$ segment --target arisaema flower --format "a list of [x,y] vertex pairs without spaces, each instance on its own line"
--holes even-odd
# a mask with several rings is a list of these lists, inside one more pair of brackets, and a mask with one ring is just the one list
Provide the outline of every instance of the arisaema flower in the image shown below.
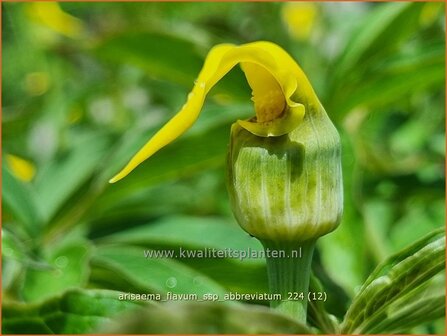
[[286,2],[282,7],[282,18],[284,23],[287,27],[290,35],[294,38],[298,40],[307,40],[310,36],[315,25],[318,12],[318,4],[311,2]]
[[[145,160],[188,130],[198,118],[206,96],[215,84],[236,65],[240,65],[252,90],[252,98],[254,105],[254,116],[248,120],[238,120],[232,125],[227,164],[227,181],[233,213],[241,227],[251,235],[259,239],[266,249],[284,250],[287,255],[280,258],[266,258],[270,290],[274,293],[282,294],[283,300],[270,302],[273,307],[305,322],[307,300],[287,301],[288,293],[303,293],[307,299],[311,260],[316,239],[336,228],[340,221],[343,206],[340,139],[337,131],[328,117],[303,71],[287,52],[271,42],[254,42],[239,46],[224,44],[216,46],[209,52],[204,65],[184,106],[166,125],[161,128],[110,182],[115,182],[123,178]],[[301,258],[289,257],[299,250]]]
[[206,59],[205,63],[185,104],[179,112],[134,156],[123,170],[110,180],[111,183],[117,182],[128,174],[142,162],[185,132],[191,127],[198,117],[206,96],[216,83],[236,65],[240,64],[253,91],[253,99],[256,116],[250,120],[245,121],[239,120],[238,124],[252,134],[263,137],[275,137],[289,133],[299,125],[305,114],[305,105],[317,106],[318,102],[311,86],[303,72],[291,57],[281,47],[269,42],[255,42],[239,46],[228,44],[218,45],[211,49]]

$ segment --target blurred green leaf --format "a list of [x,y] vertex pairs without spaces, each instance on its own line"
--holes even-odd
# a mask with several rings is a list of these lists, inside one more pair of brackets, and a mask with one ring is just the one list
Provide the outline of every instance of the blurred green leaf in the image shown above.
[[419,199],[412,199],[405,209],[405,214],[395,222],[389,233],[389,240],[393,245],[393,252],[406,246],[417,240],[418,238],[426,235],[437,228],[444,226],[445,220],[445,204],[442,200],[432,201],[428,204],[425,204],[426,201]]
[[[119,64],[131,64],[146,71],[152,78],[170,81],[184,86],[189,89],[192,88],[195,80],[198,76],[203,64],[207,50],[202,46],[178,36],[159,32],[126,32],[102,41],[93,47],[93,51],[100,59]],[[246,96],[240,92],[247,88],[245,79],[241,71],[231,71],[221,83],[217,85],[220,91],[232,94],[237,97]]]
[[20,261],[24,261],[29,259],[26,253],[27,250],[22,241],[19,240],[13,233],[6,229],[2,229],[2,256],[6,258],[11,258]]
[[101,42],[92,49],[101,58],[105,60],[120,64],[131,64],[145,70],[152,76],[175,82],[184,85],[192,87],[194,79],[197,77],[203,62],[203,52],[192,42],[175,36],[162,33],[150,32],[130,32],[117,35]]
[[376,262],[381,262],[389,255],[390,247],[387,239],[386,238],[394,218],[393,217],[392,208],[390,204],[377,199],[372,199],[364,202],[362,209],[362,214],[364,219],[366,231],[369,238],[367,243],[372,248],[370,248],[375,258]]
[[406,38],[419,27],[418,22],[419,17],[424,4],[419,3],[403,2],[401,3],[389,3],[376,7],[361,24],[360,29],[354,29],[348,43],[339,59],[335,61],[336,67],[336,71],[334,80],[339,80],[353,68],[364,67],[369,60],[387,52],[391,49],[396,47]]
[[279,314],[267,308],[253,305],[223,305],[219,303],[179,302],[171,302],[166,304],[150,306],[137,312],[123,320],[106,326],[102,331],[107,333],[130,334],[243,334],[308,334],[312,333],[307,327],[285,316]]
[[[340,334],[340,330],[339,323],[335,317],[327,312],[324,306],[324,301],[314,300],[310,300],[308,308],[308,322],[319,329],[323,334]],[[309,290],[311,292],[324,292],[322,285],[318,279],[312,273],[310,281]]]
[[94,333],[98,326],[127,310],[137,308],[140,304],[136,302],[132,302],[119,300],[119,293],[117,292],[102,290],[73,290],[65,293],[59,297],[48,300],[40,304],[30,305],[19,303],[7,302],[3,302],[2,309],[2,334],[84,334]]
[[427,41],[422,41],[421,46],[410,42],[406,48],[401,47],[421,26],[422,19],[431,5],[420,3],[391,3],[378,7],[368,15],[366,22],[362,22],[360,29],[354,30],[350,39],[344,51],[338,59],[334,60],[330,76],[331,81],[328,87],[328,110],[338,111],[334,116],[338,120],[342,120],[346,113],[357,106],[368,107],[386,106],[390,103],[413,92],[429,88],[443,86],[445,75],[444,65],[445,51],[443,40],[434,38]]
[[163,294],[169,291],[178,294],[195,294],[200,295],[208,293],[213,293],[222,295],[227,291],[218,284],[202,274],[184,265],[177,261],[164,257],[145,257],[145,249],[128,246],[120,246],[114,247],[98,247],[92,261],[94,267],[99,268],[106,269],[115,273],[115,277],[119,277],[126,282],[135,287],[146,292],[158,293]]
[[[401,299],[406,295],[413,295],[415,290],[445,268],[445,231],[438,230],[391,257],[380,265],[376,269],[365,282],[349,308],[342,326],[342,333],[372,333],[379,321],[386,325],[383,321],[390,318],[396,323],[395,318],[389,310],[392,304]],[[416,294],[413,301],[418,301]],[[414,318],[422,318],[414,314]],[[435,313],[440,311],[436,309],[434,315],[438,317]],[[433,298],[437,303],[439,299]],[[418,310],[423,313],[428,311]],[[406,304],[410,304],[408,298]]]
[[[261,251],[262,247],[258,240],[252,238],[234,222],[226,219],[182,216],[169,216],[148,224],[107,236],[99,241],[101,243],[110,243],[134,245],[175,247],[179,247],[193,249],[216,249],[223,250],[228,249],[236,251]],[[256,263],[265,261],[258,259],[254,259],[248,258],[247,261]]]
[[385,106],[410,93],[415,91],[419,91],[436,86],[441,86],[445,81],[445,70],[444,60],[445,54],[443,51],[436,60],[425,63],[416,61],[405,69],[398,69],[381,72],[376,75],[366,79],[363,83],[359,83],[356,88],[349,92],[349,96],[338,95],[338,102],[334,103],[337,110],[337,114],[344,115],[356,106],[369,107]]
[[[256,263],[245,260],[240,262],[229,259],[192,259],[182,260],[183,263],[212,279],[230,291],[242,293],[268,293],[268,288],[267,273],[265,263],[262,259]],[[263,301],[264,304],[268,305],[268,301]],[[262,301],[252,301],[260,303]]]
[[[180,247],[185,251],[205,251],[210,249],[221,250],[231,250],[237,253],[249,253],[249,251],[261,251],[262,247],[258,240],[251,237],[232,221],[225,219],[205,217],[170,216],[135,228],[122,231],[115,234],[109,235],[97,240],[98,245],[110,243],[129,245],[137,245],[159,250],[169,249],[178,252]],[[178,258],[177,260],[203,274],[232,291],[248,293],[267,291],[267,277],[264,258],[250,258],[246,256],[241,258],[221,258],[217,259],[209,258]]]
[[17,292],[20,291],[21,287],[20,275],[23,271],[23,265],[32,261],[28,254],[29,250],[24,242],[12,232],[5,228],[2,228],[1,234],[2,254],[2,294],[7,297],[8,295],[17,296]]
[[53,161],[44,166],[36,177],[35,184],[36,193],[41,201],[40,206],[40,210],[43,214],[46,220],[50,220],[71,196],[90,178],[97,168],[98,164],[103,160],[103,157],[107,151],[109,142],[105,136],[95,133],[75,139],[70,151],[62,153]]
[[42,260],[28,266],[22,291],[23,298],[27,301],[40,301],[61,293],[70,288],[82,287],[87,283],[90,270],[88,265],[90,257],[90,244],[86,241],[73,238],[69,235],[65,240],[50,248],[44,251]]
[[41,224],[41,216],[39,211],[39,207],[37,195],[31,186],[24,184],[16,179],[3,164],[2,167],[2,205],[6,206],[8,210],[12,212],[15,217],[24,225],[24,227],[30,235],[34,235],[39,231],[39,227]]

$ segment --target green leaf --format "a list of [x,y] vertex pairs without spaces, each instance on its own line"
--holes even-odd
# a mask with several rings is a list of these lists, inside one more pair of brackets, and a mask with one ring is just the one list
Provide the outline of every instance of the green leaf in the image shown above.
[[[130,64],[147,72],[152,78],[164,80],[182,85],[190,89],[193,85],[203,65],[207,49],[189,40],[170,34],[158,32],[125,32],[102,41],[93,47],[93,51],[99,58],[111,63],[125,65]],[[217,85],[217,90],[228,93],[237,98],[246,97],[243,91],[246,91],[247,87],[246,81],[241,71],[231,71],[222,82]]]
[[[179,247],[191,249],[216,249],[223,250],[227,249],[235,251],[262,251],[263,249],[259,241],[251,237],[236,224],[232,220],[210,217],[169,216],[148,224],[107,236],[99,241],[105,243],[114,243],[134,245],[174,247]],[[256,263],[263,263],[263,259],[246,258],[246,260]]]
[[21,240],[12,232],[6,229],[2,229],[1,234],[2,232],[2,256],[6,258],[14,259],[22,262],[29,261],[29,257],[26,253],[30,251],[29,250],[22,240]]
[[369,333],[379,334],[398,333],[428,322],[432,322],[439,318],[445,317],[445,276],[441,276],[434,279],[438,278],[436,282],[432,281],[421,286],[415,290],[405,295],[394,303],[390,305],[387,310],[387,318],[376,324],[370,329]]
[[21,289],[21,275],[23,271],[23,265],[25,262],[29,262],[30,258],[27,254],[28,250],[25,244],[12,232],[3,227],[1,232],[2,254],[2,272],[1,276],[2,280],[2,293],[3,297],[10,295],[15,296],[17,292]]
[[[242,293],[267,293],[268,291],[267,273],[265,263],[263,260],[257,263],[244,261],[240,262],[228,259],[208,259],[190,258],[192,259],[182,260],[183,263],[212,279],[230,291]],[[267,305],[270,303],[267,301],[259,301],[253,300],[253,302],[262,302]]]
[[105,269],[114,273],[117,280],[122,281],[126,284],[145,292],[158,293],[163,294],[169,292],[180,294],[193,294],[202,295],[208,293],[212,293],[223,295],[227,291],[218,284],[202,274],[174,260],[164,257],[145,257],[145,249],[128,246],[111,247],[98,247],[93,260],[93,266],[100,269]]
[[36,192],[41,200],[40,204],[40,209],[44,216],[45,220],[49,221],[65,203],[93,174],[108,148],[109,142],[105,136],[97,133],[80,137],[73,143],[70,151],[63,153],[55,160],[49,163],[42,170],[36,177],[35,184]]
[[[383,321],[390,317],[390,306],[406,295],[413,295],[417,289],[445,268],[445,232],[437,230],[399,253],[391,257],[380,265],[375,270],[366,281],[355,298],[346,315],[342,327],[342,333],[371,333],[373,329],[379,321]],[[407,301],[407,305],[411,302]]]
[[14,302],[3,302],[2,311],[2,328],[3,334],[86,334],[95,332],[98,326],[110,320],[114,316],[127,310],[133,309],[141,305],[141,303],[119,300],[119,292],[108,291],[104,290],[73,290],[65,293],[61,296],[46,301],[40,304],[26,304]]
[[129,64],[139,67],[147,71],[150,75],[192,87],[194,79],[197,77],[203,62],[202,52],[195,44],[179,37],[162,33],[150,32],[127,32],[110,38],[101,42],[94,47],[93,51],[102,59],[116,63]]
[[414,91],[419,91],[436,86],[441,86],[445,81],[445,68],[443,58],[439,58],[435,63],[421,64],[416,63],[412,67],[401,72],[398,71],[389,73],[385,72],[379,74],[359,85],[351,91],[349,97],[338,98],[338,103],[334,103],[338,115],[341,116],[348,112],[357,106],[370,107],[386,106],[400,98]]
[[[310,300],[308,308],[308,322],[319,329],[323,334],[340,334],[340,330],[339,323],[335,317],[327,312],[324,305],[324,301],[314,300]],[[324,290],[319,280],[312,274],[310,279],[309,292],[323,292]]]
[[44,251],[43,259],[38,263],[30,264],[26,272],[24,286],[22,290],[23,298],[27,301],[39,301],[61,293],[70,288],[81,287],[87,283],[89,272],[90,245],[87,241],[80,239],[75,239],[68,235],[68,239],[59,243]]
[[29,234],[34,235],[39,231],[39,226],[41,223],[41,216],[39,212],[38,203],[34,191],[31,186],[23,184],[14,177],[4,165],[2,165],[2,205],[6,206],[8,210],[12,212],[17,219],[24,225],[24,227]]
[[170,302],[165,304],[149,306],[116,323],[112,323],[100,332],[123,334],[244,334],[311,334],[312,332],[305,326],[285,316],[279,314],[267,308],[253,305],[238,304],[232,305],[225,305],[221,303],[185,302]]
[[335,75],[337,79],[341,78],[358,65],[365,66],[365,61],[387,52],[392,48],[396,48],[402,40],[406,38],[419,27],[418,22],[419,16],[423,8],[423,4],[407,2],[401,3],[390,3],[377,6],[361,24],[360,29],[354,29],[351,37],[343,53],[339,59],[335,61],[336,66],[336,71]]
[[[159,250],[168,249],[177,251],[181,248],[186,251],[229,250],[239,253],[250,253],[250,251],[261,251],[262,247],[258,240],[251,237],[231,220],[209,217],[170,216],[138,227],[107,236],[97,240],[98,245],[110,243],[129,245],[137,245]],[[178,258],[177,260],[213,279],[213,280],[232,291],[250,293],[267,291],[267,277],[264,258],[251,258],[242,256],[241,258]]]
[[[411,200],[405,211],[403,216],[396,221],[388,234],[388,237],[393,246],[396,251],[408,245],[436,229],[444,225],[445,219],[445,200],[441,197],[428,203],[427,200],[422,199],[418,199],[414,197]],[[418,193],[417,189],[414,193]],[[441,190],[441,185],[439,189]]]
[[359,28],[354,31],[342,55],[334,61],[330,76],[331,80],[327,94],[327,105],[328,110],[338,111],[334,115],[338,120],[342,120],[346,113],[357,106],[367,107],[387,106],[392,102],[411,93],[436,86],[441,89],[444,79],[444,66],[445,50],[442,35],[437,35],[428,43],[420,45],[416,42],[408,43],[408,48],[401,48],[402,43],[419,30],[421,26],[420,22],[425,8],[431,4],[408,3],[392,3],[376,6],[376,10],[372,11]]

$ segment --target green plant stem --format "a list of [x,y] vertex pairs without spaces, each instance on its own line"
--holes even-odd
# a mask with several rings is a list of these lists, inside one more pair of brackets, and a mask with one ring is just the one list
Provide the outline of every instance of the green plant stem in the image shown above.
[[311,263],[315,244],[315,240],[303,242],[276,242],[264,240],[262,242],[266,253],[267,269],[270,294],[281,294],[281,300],[273,300],[269,303],[271,307],[305,324],[307,317],[307,306],[309,286],[309,282],[311,271]]

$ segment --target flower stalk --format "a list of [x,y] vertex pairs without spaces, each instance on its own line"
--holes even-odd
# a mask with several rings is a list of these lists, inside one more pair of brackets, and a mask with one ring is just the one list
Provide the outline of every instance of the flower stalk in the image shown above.
[[[311,263],[315,245],[315,241],[309,241],[298,244],[295,242],[278,242],[263,240],[262,243],[265,249],[270,251],[274,250],[278,251],[279,257],[273,257],[271,253],[266,253],[267,257],[266,259],[269,287],[270,292],[276,294],[280,294],[281,300],[274,300],[270,302],[270,306],[275,309],[298,320],[306,325],[309,283],[311,270]],[[280,255],[283,250],[283,255]]]

